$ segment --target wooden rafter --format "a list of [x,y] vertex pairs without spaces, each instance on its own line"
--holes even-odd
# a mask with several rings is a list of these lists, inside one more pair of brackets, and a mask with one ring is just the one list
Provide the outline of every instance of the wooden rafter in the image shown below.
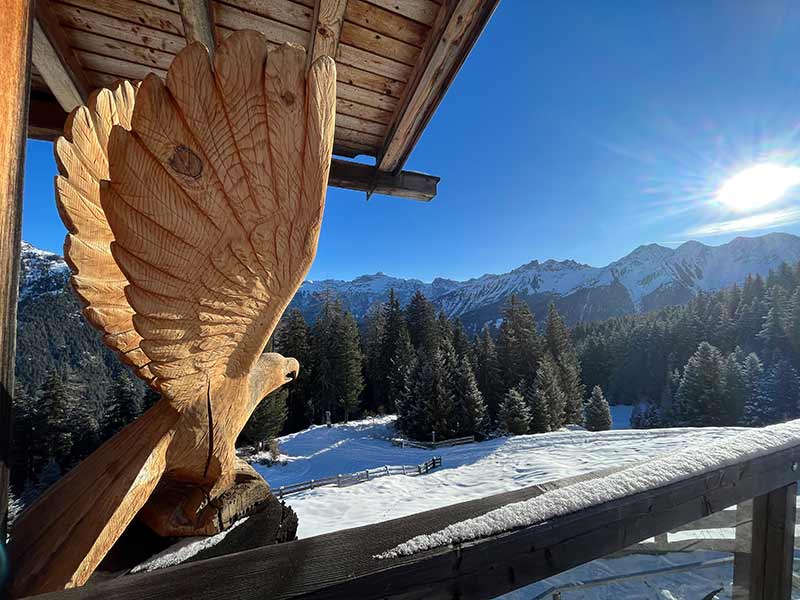
[[184,30],[184,35],[188,44],[197,41],[202,43],[213,53],[217,43],[215,35],[214,22],[210,0],[178,0],[179,7]]
[[377,162],[379,170],[395,172],[402,167],[460,68],[500,0],[453,0],[443,3],[420,59],[408,83],[400,105],[394,116],[387,133]]
[[436,194],[439,177],[421,173],[405,171],[395,174],[378,171],[376,167],[348,161],[333,159],[328,185],[343,188],[366,192],[371,195],[376,194],[387,195],[423,201],[430,201]]
[[33,25],[32,60],[47,85],[63,109],[67,112],[86,102],[91,88],[79,60],[68,44],[65,34],[49,7],[48,0],[37,0],[35,18]]
[[344,12],[347,4],[347,0],[316,0],[309,41],[309,50],[307,54],[308,66],[320,56],[326,55],[335,58],[342,28]]

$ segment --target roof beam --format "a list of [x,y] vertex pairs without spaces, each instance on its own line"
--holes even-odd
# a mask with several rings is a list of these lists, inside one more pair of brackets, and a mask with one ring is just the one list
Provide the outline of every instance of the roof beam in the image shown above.
[[390,124],[377,162],[379,170],[394,172],[402,168],[418,140],[488,21],[499,0],[451,0],[442,4],[421,57],[407,85],[400,104]]
[[394,196],[422,201],[430,201],[436,194],[439,177],[416,172],[402,171],[396,174],[379,171],[373,166],[337,159],[332,159],[328,186],[367,192],[368,196],[375,194]]
[[49,7],[48,0],[37,0],[32,39],[32,60],[42,77],[62,108],[68,112],[87,101],[91,87],[80,63],[77,57],[70,47],[65,34]]
[[341,32],[347,0],[316,0],[315,4],[314,15],[312,22],[313,26],[310,34],[309,47],[307,54],[308,68],[318,57],[327,55],[335,59]]
[[216,41],[212,8],[209,0],[178,0],[179,8],[184,30],[184,36],[188,44],[196,41],[200,42],[206,46],[212,55],[216,47]]

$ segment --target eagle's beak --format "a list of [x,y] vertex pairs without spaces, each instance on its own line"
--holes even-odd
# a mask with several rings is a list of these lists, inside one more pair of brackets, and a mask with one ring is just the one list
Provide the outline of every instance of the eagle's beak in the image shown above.
[[285,377],[285,384],[295,380],[298,376],[300,367],[299,363],[296,359],[292,358],[286,358]]

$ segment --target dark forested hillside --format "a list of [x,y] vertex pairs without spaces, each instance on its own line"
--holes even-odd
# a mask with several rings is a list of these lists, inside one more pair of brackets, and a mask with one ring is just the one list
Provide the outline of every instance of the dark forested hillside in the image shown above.
[[[757,424],[782,420],[799,415],[800,381],[796,372],[800,367],[800,263],[792,266],[784,263],[766,277],[749,276],[741,286],[737,285],[716,293],[703,293],[682,306],[671,307],[640,315],[631,315],[577,326],[573,333],[583,368],[583,380],[588,386],[600,384],[612,403],[648,403],[652,425],[689,424]],[[688,406],[695,401],[706,404],[700,416],[698,406]]]

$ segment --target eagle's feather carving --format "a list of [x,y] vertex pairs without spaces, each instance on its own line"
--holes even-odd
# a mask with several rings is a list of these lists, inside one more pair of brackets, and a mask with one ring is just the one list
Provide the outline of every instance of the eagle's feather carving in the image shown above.
[[277,323],[306,274],[316,253],[332,150],[335,108],[335,65],[327,56],[306,67],[305,49],[287,44],[270,51],[261,33],[241,31],[228,36],[211,59],[204,45],[190,44],[176,56],[164,81],[150,74],[138,89],[127,81],[98,92],[73,113],[55,149],[61,174],[56,181],[58,208],[69,231],[64,252],[73,272],[72,284],[84,304],[84,314],[110,347],[163,397],[152,409],[101,447],[23,514],[15,527],[10,551],[17,564],[14,592],[29,594],[83,583],[135,515],[163,535],[194,535],[214,532],[225,526],[220,499],[244,468],[236,462],[233,442],[263,396],[295,377],[297,361],[262,352]]

